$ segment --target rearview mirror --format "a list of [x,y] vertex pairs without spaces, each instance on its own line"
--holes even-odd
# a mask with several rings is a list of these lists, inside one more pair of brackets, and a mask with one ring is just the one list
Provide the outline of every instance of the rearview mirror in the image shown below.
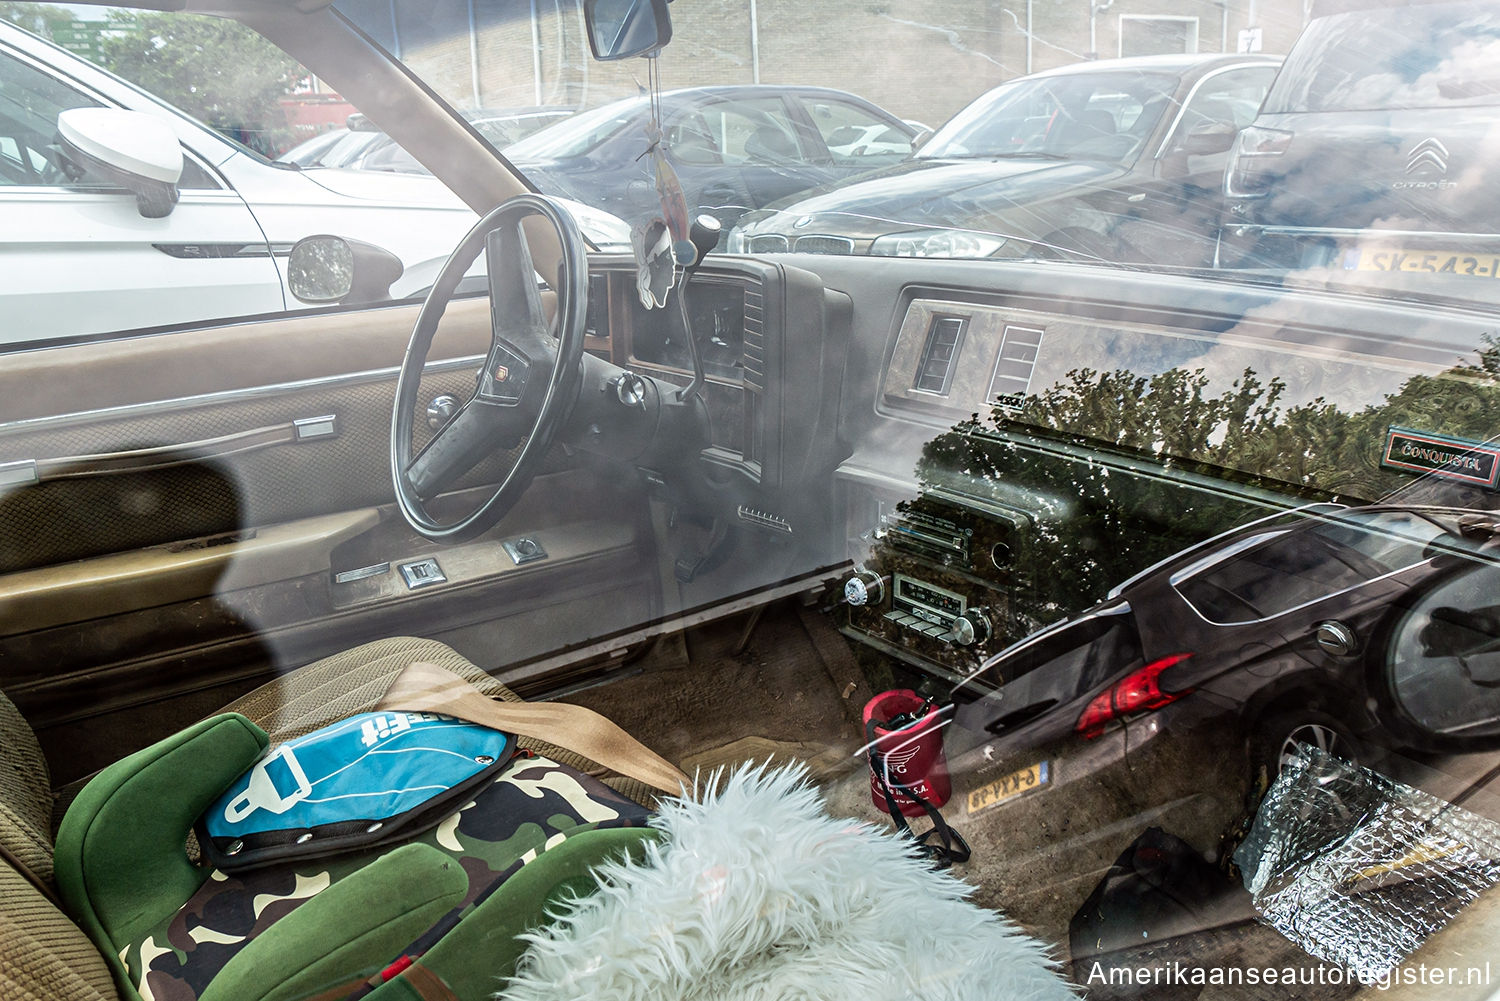
[[287,264],[287,281],[292,294],[301,301],[311,304],[347,304],[373,302],[389,298],[391,286],[405,271],[400,260],[384,249],[365,243],[329,235],[314,235],[299,240],[293,247]]
[[672,37],[671,22],[666,0],[584,0],[583,8],[591,50],[595,59],[602,61],[612,61],[653,53],[666,45]]
[[160,118],[144,113],[111,108],[73,108],[60,113],[57,120],[60,167],[75,182],[91,176],[134,192],[141,217],[160,218],[170,215],[178,200],[178,184],[184,164],[180,143],[171,127]]

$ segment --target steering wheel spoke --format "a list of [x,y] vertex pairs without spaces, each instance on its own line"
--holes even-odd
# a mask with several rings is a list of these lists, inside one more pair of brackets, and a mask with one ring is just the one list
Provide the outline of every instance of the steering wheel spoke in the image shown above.
[[[587,259],[582,238],[571,215],[546,197],[528,194],[509,200],[483,217],[448,258],[420,311],[397,381],[391,440],[391,470],[398,504],[409,525],[433,541],[456,542],[475,536],[497,522],[517,500],[535,474],[579,391],[587,298]],[[415,413],[421,375],[436,329],[460,279],[481,253],[485,254],[491,303],[491,342],[475,394],[417,455],[411,456]],[[480,507],[454,523],[441,523],[424,506],[490,455],[522,444],[507,473]],[[556,229],[562,253],[557,281],[556,337],[544,303],[523,225],[530,216],[542,216]]]
[[501,225],[487,235],[485,251],[490,292],[492,344],[479,384],[479,396],[502,405],[519,405],[525,397],[531,370],[550,371],[556,355],[556,343],[551,334],[522,220],[516,219],[513,225]]
[[461,407],[408,464],[405,469],[406,478],[418,498],[424,501],[432,499],[504,443],[497,440],[504,433],[505,425],[513,423],[501,407],[476,396]]
[[543,305],[538,283],[538,277],[522,223],[517,219],[513,225],[503,225],[488,234],[486,245],[487,270],[490,289],[492,325],[494,337],[508,342],[523,350],[550,336],[548,332],[549,320]]

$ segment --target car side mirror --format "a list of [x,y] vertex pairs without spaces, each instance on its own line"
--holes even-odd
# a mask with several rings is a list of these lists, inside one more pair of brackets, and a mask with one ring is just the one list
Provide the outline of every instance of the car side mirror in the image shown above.
[[73,108],[58,114],[59,165],[74,182],[90,176],[133,191],[141,217],[160,218],[170,215],[178,200],[178,184],[183,168],[183,154],[175,133],[165,121],[146,113],[110,108]]
[[654,53],[664,47],[673,36],[667,0],[584,0],[583,10],[591,52],[596,60],[611,61]]
[[1189,155],[1211,155],[1226,152],[1230,149],[1239,130],[1230,122],[1207,122],[1195,126],[1178,143],[1177,150]]
[[349,304],[374,302],[389,298],[391,286],[404,272],[402,262],[388,251],[370,244],[329,235],[314,235],[299,240],[292,248],[287,267],[287,281],[292,294],[302,302],[318,305],[334,303]]

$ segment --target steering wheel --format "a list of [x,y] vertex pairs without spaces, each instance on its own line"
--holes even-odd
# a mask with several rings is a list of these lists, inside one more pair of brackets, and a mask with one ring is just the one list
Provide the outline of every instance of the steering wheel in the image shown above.
[[[587,259],[584,241],[571,214],[543,195],[525,194],[506,201],[479,220],[446,261],[421,307],[398,375],[391,429],[391,469],[397,502],[405,519],[420,535],[438,542],[459,542],[474,537],[495,524],[515,504],[538,471],[556,433],[566,419],[579,391],[587,305]],[[491,342],[473,394],[414,456],[412,451],[415,408],[424,365],[441,318],[461,279],[482,250],[486,256],[491,314]],[[498,487],[472,512],[446,524],[435,518],[426,505],[484,458],[521,445]],[[551,223],[563,250],[555,281],[550,282],[557,295],[555,338],[544,308],[523,223],[535,215]]]

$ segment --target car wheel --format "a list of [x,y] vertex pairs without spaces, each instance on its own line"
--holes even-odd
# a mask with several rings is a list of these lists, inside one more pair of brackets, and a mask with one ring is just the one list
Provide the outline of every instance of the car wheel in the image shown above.
[[1358,763],[1365,751],[1347,725],[1334,716],[1315,709],[1304,709],[1278,715],[1267,720],[1259,726],[1252,744],[1253,764],[1257,770],[1264,766],[1267,778],[1273,781],[1293,755],[1299,743],[1324,751],[1351,763]]

